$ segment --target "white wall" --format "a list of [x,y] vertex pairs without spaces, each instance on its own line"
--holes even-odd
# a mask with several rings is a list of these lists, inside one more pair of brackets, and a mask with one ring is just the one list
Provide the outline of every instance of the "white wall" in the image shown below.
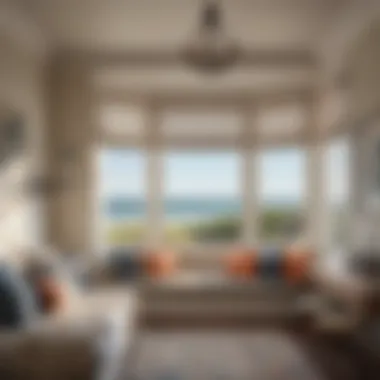
[[44,66],[40,56],[35,55],[21,46],[17,42],[8,32],[0,27],[0,108],[6,109],[21,116],[26,128],[26,147],[25,154],[16,161],[5,167],[1,167],[0,176],[0,255],[13,251],[18,247],[41,242],[43,238],[42,230],[43,222],[43,212],[42,201],[35,198],[26,193],[24,183],[42,169],[43,159],[43,137],[45,121],[44,98]]

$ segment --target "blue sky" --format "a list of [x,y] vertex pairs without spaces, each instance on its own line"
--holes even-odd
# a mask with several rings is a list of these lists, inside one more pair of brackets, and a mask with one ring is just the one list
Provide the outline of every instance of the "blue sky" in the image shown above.
[[[232,152],[198,152],[169,152],[164,155],[164,188],[165,196],[228,196],[239,197],[241,185],[240,171],[241,165],[239,154]],[[297,149],[267,150],[259,155],[258,165],[259,185],[259,196],[267,199],[280,198],[302,199],[305,193],[305,176],[306,172],[305,161],[305,156],[302,150]],[[101,174],[100,178],[101,190],[104,195],[120,195],[139,196],[144,195],[146,184],[146,161],[141,151],[135,150],[105,150],[101,156]],[[339,143],[331,146],[326,157],[326,178],[328,185],[328,192],[335,200],[343,197],[347,188],[348,175],[347,170],[347,151],[344,144]]]
[[135,150],[109,149],[102,151],[100,159],[100,185],[102,194],[113,196],[114,195],[128,195],[139,196],[145,193],[146,173],[146,163],[141,152]]
[[305,167],[305,156],[304,151],[296,149],[286,149],[282,150],[271,150],[261,153],[258,158],[259,194],[260,198],[281,198],[302,199],[305,195],[306,186]]

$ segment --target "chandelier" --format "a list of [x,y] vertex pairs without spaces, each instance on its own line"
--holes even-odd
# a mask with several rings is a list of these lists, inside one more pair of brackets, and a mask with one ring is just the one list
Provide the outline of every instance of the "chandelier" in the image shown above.
[[217,1],[206,1],[202,10],[201,15],[199,29],[193,39],[188,43],[183,52],[183,59],[186,64],[200,71],[209,72],[220,72],[231,68],[238,62],[240,55],[240,50],[235,41],[226,34],[224,30],[222,10]]

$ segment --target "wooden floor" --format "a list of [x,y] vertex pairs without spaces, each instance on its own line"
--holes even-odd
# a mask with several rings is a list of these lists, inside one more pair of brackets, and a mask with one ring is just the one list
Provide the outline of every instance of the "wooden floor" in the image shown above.
[[328,378],[349,380],[357,378],[350,365],[350,360],[345,360],[341,358],[331,359],[331,352],[326,354],[326,358],[330,356],[330,368],[332,363],[340,371],[332,377],[328,376],[317,355],[310,354],[315,348],[308,350],[300,340],[285,332],[271,330],[263,331],[198,331],[194,330],[184,331],[152,331],[146,330],[139,333],[133,357],[128,366],[126,379],[147,380],[219,380],[324,380]]

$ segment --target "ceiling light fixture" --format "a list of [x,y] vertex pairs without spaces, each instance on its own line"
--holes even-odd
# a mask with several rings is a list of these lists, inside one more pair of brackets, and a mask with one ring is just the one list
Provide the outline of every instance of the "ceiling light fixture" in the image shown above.
[[183,53],[183,58],[186,64],[200,71],[209,72],[221,72],[231,68],[238,62],[240,55],[240,49],[233,39],[228,36],[224,30],[222,9],[219,3],[215,0],[205,1],[201,14],[199,29],[196,35],[188,44]]

